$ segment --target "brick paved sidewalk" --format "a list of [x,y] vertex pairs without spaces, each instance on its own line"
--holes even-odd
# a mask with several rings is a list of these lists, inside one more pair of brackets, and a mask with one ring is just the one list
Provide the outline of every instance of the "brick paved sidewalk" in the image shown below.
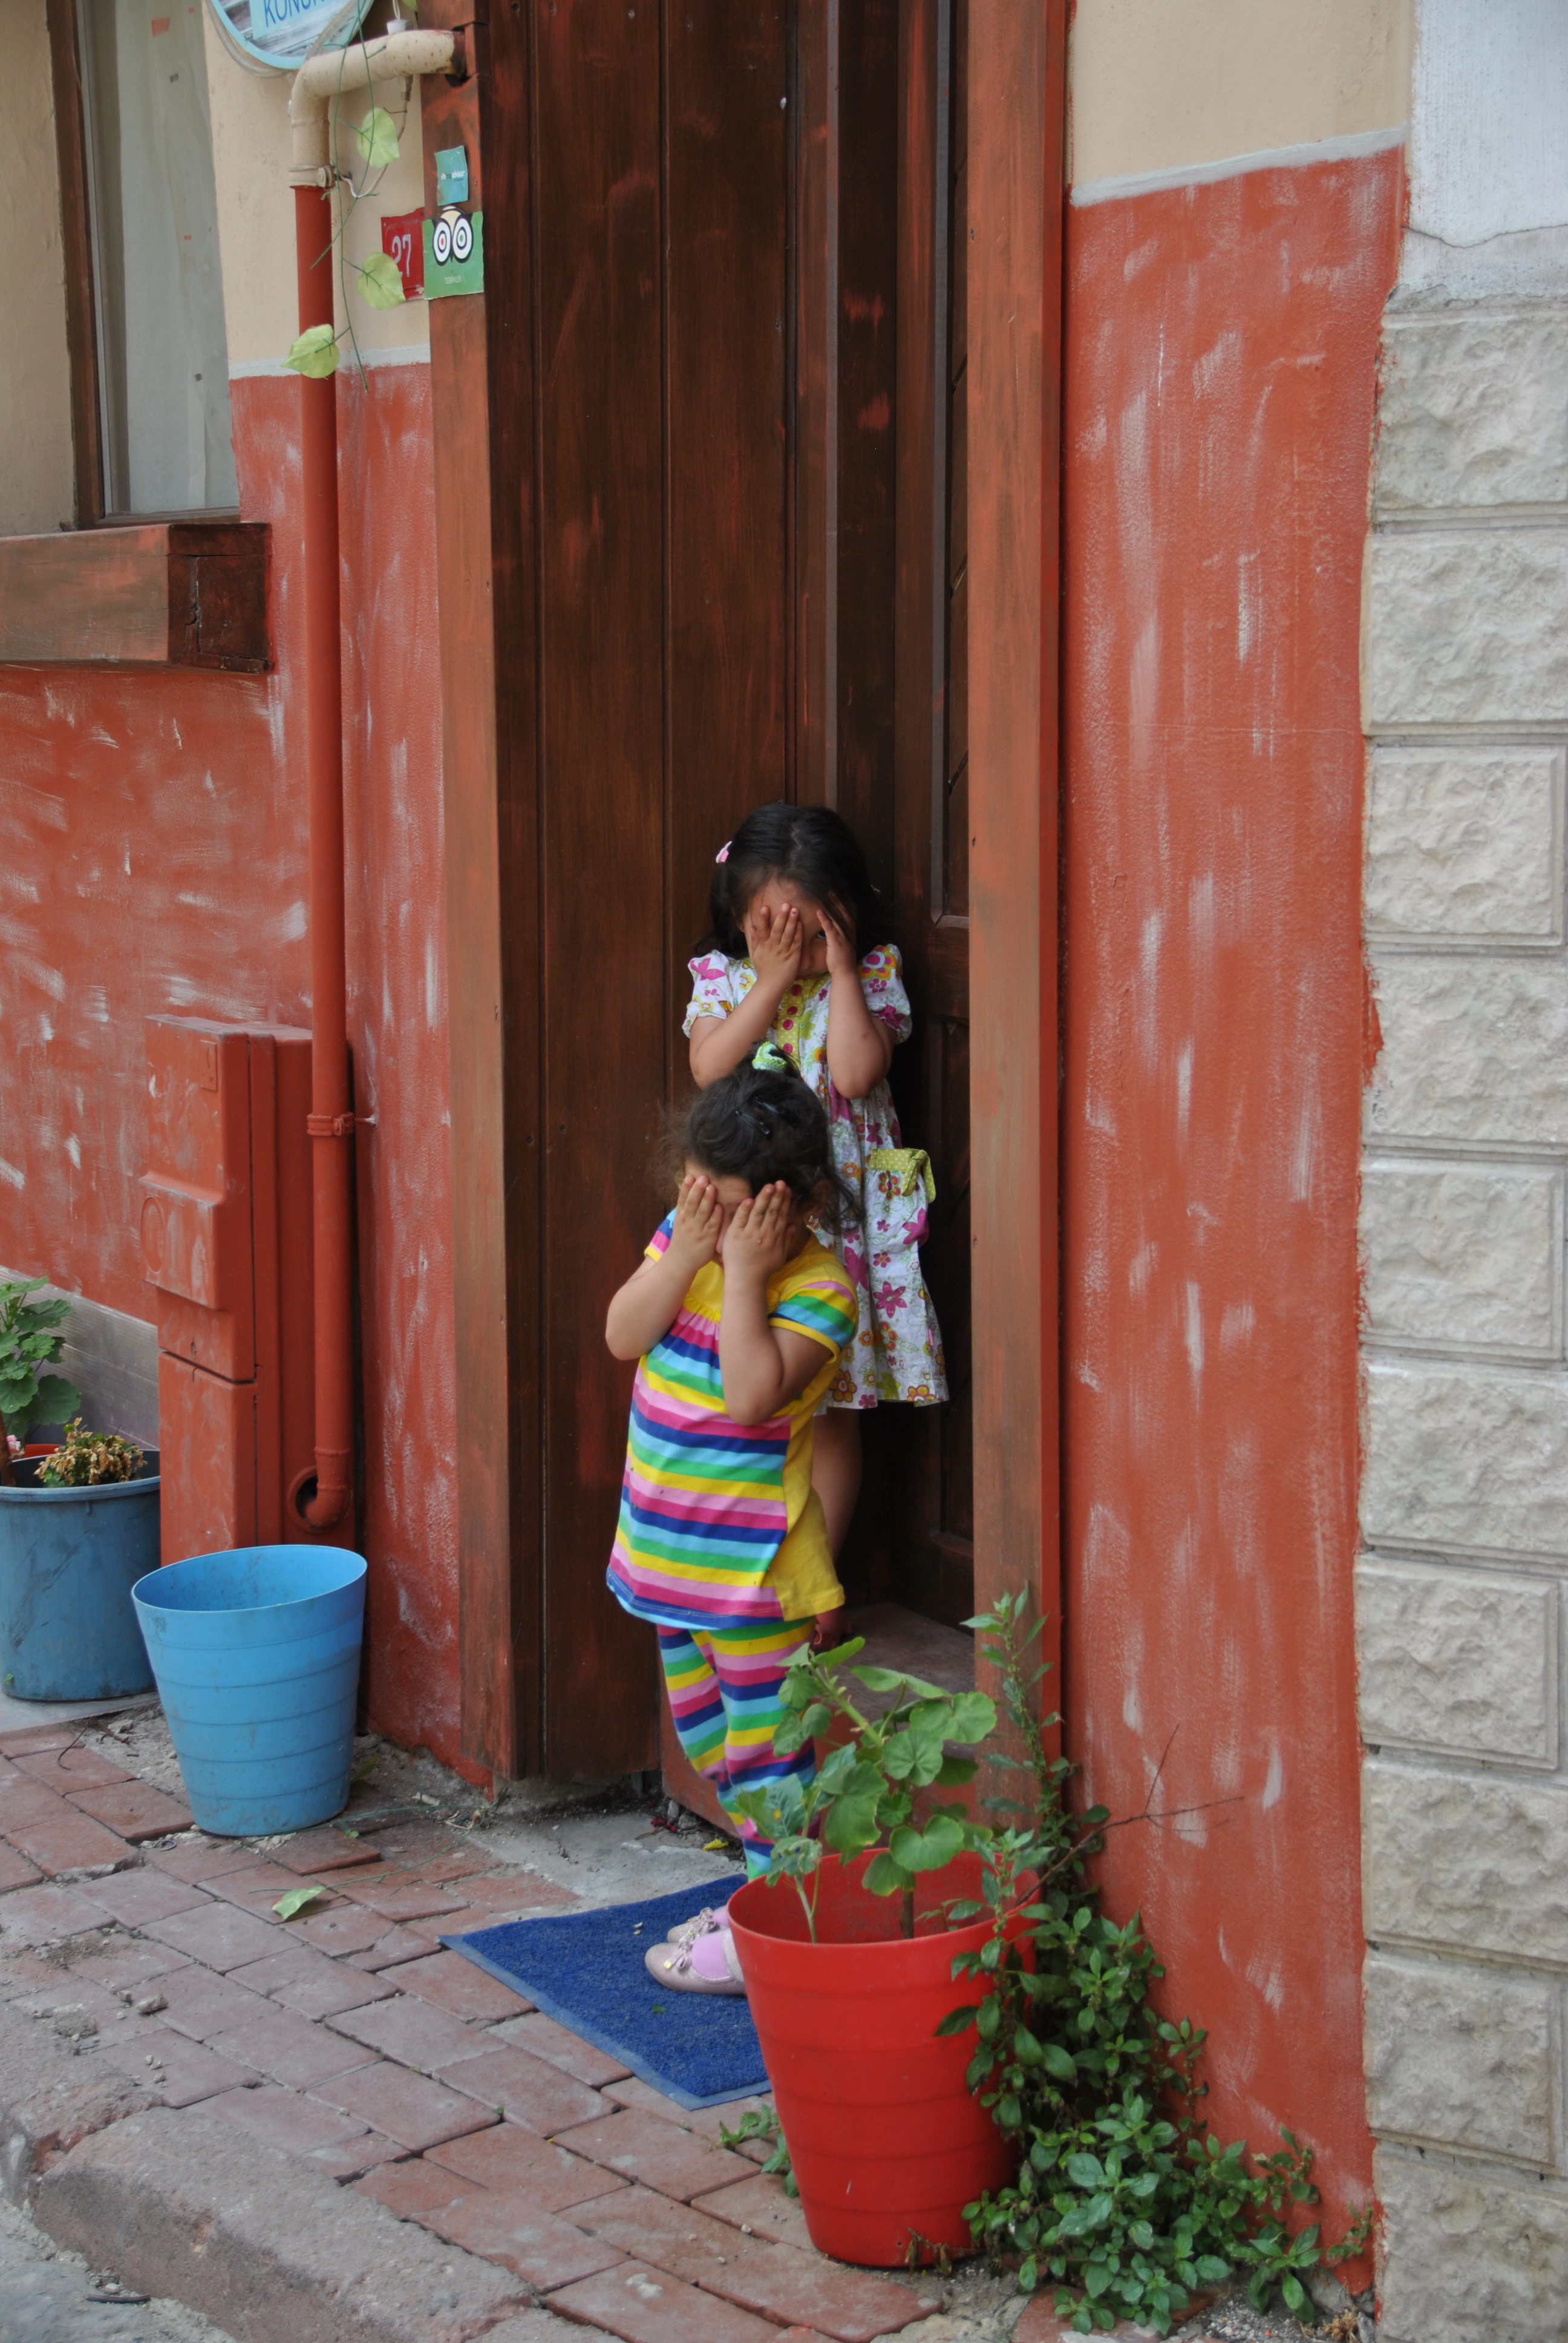
[[[0,1998],[27,2011],[170,2108],[199,2107],[320,2175],[525,2280],[551,2311],[636,2343],[779,2343],[779,2329],[859,2343],[902,2329],[940,2331],[939,2298],[920,2282],[832,2264],[811,2249],[798,2205],[756,2167],[765,2151],[729,2152],[716,2137],[739,2108],[688,2113],[437,1941],[435,1936],[572,1904],[572,1896],[529,1873],[500,1869],[483,1847],[433,1822],[397,1823],[369,1838],[322,1828],[267,1849],[201,1836],[176,1799],[127,1775],[60,1725],[0,1736]],[[302,1884],[324,1890],[306,1913],[285,1925],[271,1906]]]
[[[124,1771],[65,1725],[0,1735],[0,2003],[30,2014],[86,2063],[71,2074],[122,2077],[136,2087],[95,2120],[135,2134],[136,2106],[199,2110],[314,2176],[329,2204],[349,2191],[516,2282],[538,2307],[521,2323],[483,2311],[465,2332],[515,2343],[568,2335],[562,2319],[638,2343],[861,2343],[898,2332],[918,2343],[1010,2334],[1015,2343],[1055,2343],[1064,2331],[1044,2301],[997,2300],[980,2318],[945,2316],[931,2276],[854,2270],[814,2251],[798,2203],[759,2169],[766,2147],[723,2148],[717,2135],[749,2105],[688,2112],[437,1941],[437,1936],[575,1905],[571,1894],[432,1819],[371,1821],[357,1836],[329,1825],[264,1845],[204,1837],[176,1796]],[[272,1906],[302,1885],[322,1892],[286,1924]]]

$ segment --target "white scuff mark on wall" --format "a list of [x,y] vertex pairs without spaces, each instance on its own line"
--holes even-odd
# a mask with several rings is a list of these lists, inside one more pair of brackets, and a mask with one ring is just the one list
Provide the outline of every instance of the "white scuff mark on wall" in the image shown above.
[[54,1040],[54,1028],[51,1021],[46,1013],[40,1013],[37,1022],[37,1039],[45,1045]]
[[1293,1202],[1311,1202],[1312,1196],[1322,1141],[1322,1118],[1320,1103],[1315,1090],[1309,1091],[1300,1105],[1291,1158],[1291,1192]]
[[1104,410],[1101,408],[1086,424],[1078,435],[1075,445],[1077,453],[1085,460],[1094,460],[1103,455],[1109,443],[1109,421]]
[[280,941],[295,941],[303,940],[308,932],[308,915],[307,902],[302,899],[297,899],[286,908],[280,920],[278,930]]
[[1195,954],[1206,958],[1211,954],[1215,946],[1217,926],[1216,916],[1217,903],[1214,874],[1211,871],[1193,878],[1189,888],[1189,917],[1191,944]]
[[1261,591],[1259,553],[1255,550],[1239,555],[1237,560],[1237,656],[1239,665],[1245,667],[1261,630]]
[[1183,1339],[1189,1363],[1195,1379],[1201,1376],[1204,1363],[1204,1340],[1202,1324],[1201,1288],[1196,1281],[1188,1281],[1185,1289]]
[[1113,1109],[1100,1094],[1091,1091],[1085,1097],[1084,1118],[1086,1124],[1104,1136],[1113,1138],[1118,1134],[1118,1126]]
[[1233,329],[1227,329],[1213,345],[1192,362],[1191,376],[1194,395],[1199,400],[1209,396],[1222,374],[1234,367],[1241,349],[1241,335]]
[[1144,1243],[1133,1256],[1129,1267],[1128,1278],[1129,1287],[1133,1295],[1141,1297],[1147,1292],[1158,1256],[1158,1246],[1151,1241]]
[[439,1028],[441,1010],[440,965],[436,939],[431,935],[426,939],[424,956],[424,1005],[427,1028],[435,1032]]
[[80,1170],[82,1161],[80,1142],[75,1133],[67,1135],[65,1144],[65,1151],[74,1168]]
[[1158,1059],[1160,1041],[1159,994],[1159,968],[1163,922],[1161,913],[1157,910],[1149,913],[1142,924],[1140,940],[1140,980],[1137,995],[1136,1011],[1140,1045],[1145,1060],[1151,1064]]
[[1158,706],[1161,644],[1161,621],[1158,610],[1151,610],[1140,629],[1131,657],[1129,696],[1130,726],[1134,760],[1144,763],[1152,754]]
[[1222,1349],[1229,1349],[1250,1340],[1256,1327],[1256,1313],[1253,1302],[1249,1299],[1237,1303],[1227,1304],[1222,1313],[1220,1337]]
[[1189,1135],[1194,1045],[1190,1038],[1182,1045],[1178,1052],[1176,1071],[1177,1112],[1177,1133],[1179,1141],[1184,1145]]
[[0,1181],[19,1192],[25,1191],[26,1184],[25,1172],[0,1157]]
[[1284,1996],[1282,1979],[1277,1966],[1263,1967],[1252,1964],[1246,1972],[1247,1980],[1276,2013],[1282,2007]]
[[106,989],[99,985],[88,985],[83,988],[79,1003],[79,1014],[85,1019],[103,1024],[108,1024],[110,1015]]
[[1080,1361],[1074,1368],[1075,1380],[1098,1393],[1102,1388],[1101,1383],[1092,1368],[1086,1361]]
[[1269,1810],[1278,1803],[1283,1790],[1283,1775],[1282,1758],[1279,1749],[1276,1745],[1271,1752],[1265,1784],[1260,1803],[1264,1810]]
[[14,950],[11,955],[11,965],[17,974],[33,986],[55,1000],[63,1000],[67,992],[66,980],[61,972],[25,950]]

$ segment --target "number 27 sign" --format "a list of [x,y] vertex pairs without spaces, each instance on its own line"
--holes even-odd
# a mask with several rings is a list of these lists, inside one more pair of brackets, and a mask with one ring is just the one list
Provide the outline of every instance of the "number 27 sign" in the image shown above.
[[417,211],[404,216],[382,217],[381,224],[382,250],[392,258],[399,270],[405,299],[413,299],[424,292],[424,215]]

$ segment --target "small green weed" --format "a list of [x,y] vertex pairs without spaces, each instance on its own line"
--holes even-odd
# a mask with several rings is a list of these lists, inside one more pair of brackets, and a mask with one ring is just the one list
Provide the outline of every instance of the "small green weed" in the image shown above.
[[773,2149],[760,2169],[781,2179],[786,2194],[797,2197],[799,2191],[793,2176],[789,2154],[775,2107],[769,2103],[748,2109],[733,2127],[720,2124],[719,2137],[721,2147],[732,2149],[751,2139],[771,2140]]

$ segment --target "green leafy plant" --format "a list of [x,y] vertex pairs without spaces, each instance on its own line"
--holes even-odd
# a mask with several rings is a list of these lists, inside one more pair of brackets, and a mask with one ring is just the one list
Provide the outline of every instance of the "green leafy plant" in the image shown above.
[[775,2107],[770,2102],[747,2110],[733,2127],[720,2123],[719,2134],[719,2146],[733,2149],[753,2139],[769,2140],[771,2151],[760,2168],[764,2174],[779,2177],[787,2195],[798,2197],[799,2190],[793,2176],[790,2157]]
[[[66,1378],[45,1372],[58,1361],[65,1338],[58,1331],[69,1312],[70,1302],[61,1295],[39,1302],[28,1299],[45,1281],[36,1279],[0,1283],[0,1423],[5,1433],[23,1441],[34,1421],[64,1422],[80,1405],[80,1393]],[[0,1438],[0,1453],[5,1477],[9,1481],[9,1450]]]
[[[961,1805],[927,1803],[917,1819],[918,1794],[961,1786],[973,1779],[977,1760],[960,1753],[990,1735],[998,1717],[993,1701],[979,1691],[949,1692],[899,1671],[871,1665],[848,1666],[864,1646],[858,1637],[825,1654],[800,1651],[785,1675],[779,1697],[787,1715],[773,1741],[779,1755],[791,1754],[841,1723],[849,1736],[832,1751],[806,1787],[791,1775],[736,1796],[734,1809],[772,1844],[767,1879],[792,1881],[815,1942],[818,1877],[824,1845],[846,1859],[877,1848],[863,1882],[873,1894],[902,1896],[901,1932],[914,1935],[914,1892],[917,1875],[944,1867],[983,1835]],[[891,1704],[879,1718],[867,1715],[834,1672],[845,1667],[868,1691],[891,1696]]]
[[84,1428],[78,1416],[66,1424],[64,1443],[40,1463],[38,1480],[44,1485],[56,1488],[91,1486],[132,1480],[145,1463],[144,1451],[123,1434],[94,1433]]
[[1311,2148],[1287,2131],[1280,2149],[1251,2164],[1244,2144],[1223,2145],[1201,2125],[1202,2029],[1161,2017],[1150,1996],[1164,1972],[1136,1914],[1120,1927],[1101,1911],[1085,1865],[1111,1822],[1103,1807],[1072,1815],[1063,1795],[1070,1767],[1050,1753],[1045,1733],[1058,1719],[1034,1720],[1030,1694],[1045,1670],[1028,1667],[1025,1601],[1014,1596],[970,1623],[1000,1676],[1018,1756],[1002,1759],[1033,1775],[1030,1797],[989,1802],[1017,1818],[987,1837],[983,1909],[992,1911],[992,1932],[980,1951],[954,1956],[954,1975],[990,1980],[982,2000],[951,2012],[941,2031],[977,2033],[969,2083],[1020,2150],[1017,2180],[966,2209],[974,2238],[998,2260],[1016,2261],[1022,2292],[1057,2281],[1056,2311],[1084,2334],[1130,2319],[1167,2334],[1199,2293],[1242,2274],[1260,2310],[1276,2284],[1289,2309],[1312,2321],[1305,2278],[1319,2266],[1319,2228],[1290,2229],[1290,2207],[1314,2203]]

